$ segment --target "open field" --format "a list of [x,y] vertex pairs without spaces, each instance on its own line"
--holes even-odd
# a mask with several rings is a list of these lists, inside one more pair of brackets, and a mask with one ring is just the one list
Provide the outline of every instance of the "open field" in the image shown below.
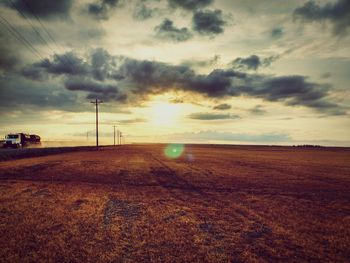
[[350,148],[323,148],[309,149],[284,147],[187,145],[182,156],[176,159],[167,158],[164,154],[165,145],[126,145],[119,147],[105,147],[98,151],[84,150],[59,154],[0,162],[0,262],[7,262],[212,262],[346,262],[350,257]]
[[77,146],[75,147],[46,147],[18,148],[20,149],[12,148],[0,148],[0,161],[3,161],[17,159],[32,157],[36,157],[49,155],[63,153],[67,152],[84,151],[90,151],[95,149],[95,147],[91,146]]

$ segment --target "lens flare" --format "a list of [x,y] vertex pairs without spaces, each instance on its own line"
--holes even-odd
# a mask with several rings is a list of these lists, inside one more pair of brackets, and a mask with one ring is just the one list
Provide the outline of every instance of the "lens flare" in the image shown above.
[[181,156],[184,150],[184,146],[181,144],[171,144],[167,146],[164,151],[165,156],[169,158],[177,158]]

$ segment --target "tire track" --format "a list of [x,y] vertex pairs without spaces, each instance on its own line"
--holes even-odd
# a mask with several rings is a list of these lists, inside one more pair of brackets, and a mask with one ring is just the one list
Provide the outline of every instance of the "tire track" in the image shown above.
[[[204,192],[201,187],[198,187],[192,184],[187,180],[178,175],[172,168],[159,158],[148,152],[148,156],[151,162],[155,162],[160,165],[160,168],[151,167],[151,173],[162,188],[175,199],[185,203],[192,213],[199,221],[197,234],[205,236],[203,246],[209,245],[211,253],[223,253],[231,260],[238,260],[241,256],[241,252],[245,250],[245,247],[254,244],[250,252],[257,255],[260,258],[268,261],[272,259],[279,260],[282,258],[273,257],[272,252],[275,247],[282,241],[289,247],[294,247],[296,258],[302,258],[307,256],[301,247],[293,240],[292,235],[286,231],[283,235],[279,233],[274,233],[273,229],[258,211],[252,211],[244,205],[244,203],[239,204],[231,203],[225,207],[226,203],[217,197],[212,193]],[[231,234],[215,222],[201,213],[201,209],[205,209],[208,207],[214,208],[219,213],[224,213],[225,210],[230,213],[230,218],[233,222],[233,226],[237,226],[234,222],[238,220],[242,222],[241,227],[246,226],[242,228],[235,229],[240,236],[240,243],[230,243]],[[213,175],[204,169],[188,165],[187,168],[198,173],[203,173],[207,175]],[[199,211],[195,211],[191,206],[198,206],[200,207]],[[227,251],[232,251],[228,255]],[[209,190],[210,186],[205,188]],[[280,225],[279,227],[285,227]]]
[[205,199],[209,201],[205,193],[199,188],[192,184],[188,181],[178,175],[175,171],[159,158],[156,157],[151,153],[149,151],[147,157],[149,157],[150,161],[160,164],[160,168],[152,166],[150,172],[159,185],[163,188],[173,197],[184,202],[187,201],[182,195],[178,193],[179,189],[182,192],[186,193],[189,198],[200,199]]

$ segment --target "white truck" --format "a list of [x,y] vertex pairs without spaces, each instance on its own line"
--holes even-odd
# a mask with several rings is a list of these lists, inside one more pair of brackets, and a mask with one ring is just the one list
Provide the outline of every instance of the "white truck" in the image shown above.
[[3,147],[5,148],[9,147],[14,148],[18,148],[28,146],[32,144],[40,144],[40,136],[32,134],[32,135],[21,133],[16,133],[14,134],[10,134],[6,135],[5,140],[3,143]]

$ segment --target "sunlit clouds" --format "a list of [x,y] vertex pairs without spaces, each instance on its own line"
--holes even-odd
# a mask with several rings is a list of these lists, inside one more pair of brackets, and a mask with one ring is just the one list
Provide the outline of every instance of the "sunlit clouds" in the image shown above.
[[269,0],[248,2],[239,0],[187,1],[168,0],[60,1],[54,4],[50,0],[31,1],[29,7],[16,0],[11,6],[5,2],[0,5],[1,17],[0,45],[1,109],[0,132],[4,135],[9,132],[39,133],[44,140],[63,140],[93,142],[94,126],[94,110],[89,101],[96,98],[104,101],[100,109],[100,136],[103,143],[112,143],[112,126],[116,124],[130,142],[173,142],[275,144],[299,144],[350,145],[349,101],[350,10],[347,0],[324,0],[315,2],[304,0],[290,2]]

